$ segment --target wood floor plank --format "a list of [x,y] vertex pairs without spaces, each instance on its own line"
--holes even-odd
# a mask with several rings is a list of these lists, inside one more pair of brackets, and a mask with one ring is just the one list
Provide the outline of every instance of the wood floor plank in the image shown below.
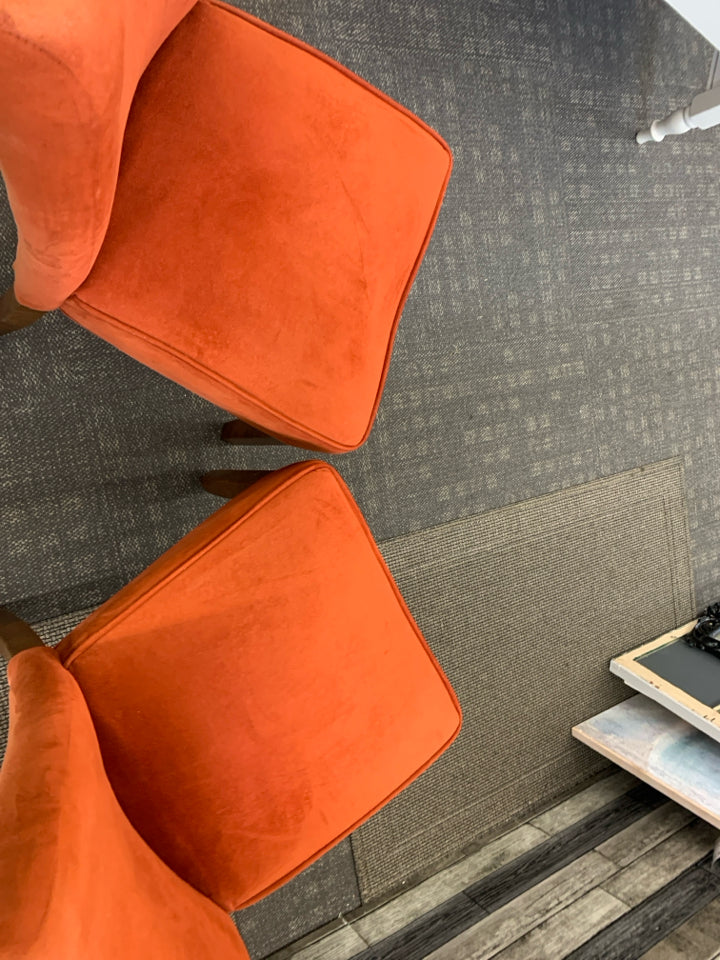
[[527,890],[511,902],[498,909],[427,956],[427,960],[487,960],[582,896],[597,885],[617,868],[595,851],[591,851],[563,868],[553,875]]
[[547,841],[476,883],[466,888],[465,894],[489,911],[493,911],[603,842],[665,802],[665,798],[646,785],[642,784],[552,837]]
[[535,827],[524,825],[492,842],[476,853],[465,858],[379,908],[351,923],[354,930],[369,944],[374,944],[386,938],[464,890],[468,886],[486,876],[547,840],[546,834]]
[[697,866],[687,871],[604,929],[570,954],[565,960],[637,960],[652,947],[666,937],[720,893],[720,879],[702,866]]
[[350,926],[346,926],[322,939],[303,948],[298,952],[292,954],[293,960],[349,960],[365,949],[367,945]]
[[720,899],[716,898],[701,910],[643,955],[639,960],[712,960],[720,947]]
[[471,900],[463,895],[459,894],[393,935],[367,948],[352,960],[424,960],[428,953],[473,925],[487,913]]
[[638,784],[637,779],[623,769],[588,787],[529,821],[534,826],[542,830],[549,835],[553,835],[565,829],[621,796]]
[[702,859],[712,850],[717,831],[713,826],[696,818],[687,826],[658,845],[601,884],[606,891],[632,907],[638,904]]
[[560,960],[599,931],[629,910],[627,906],[598,887],[592,890],[519,939],[495,956],[495,960]]
[[621,867],[626,866],[695,819],[691,812],[671,801],[664,804],[611,837],[596,848],[601,854]]

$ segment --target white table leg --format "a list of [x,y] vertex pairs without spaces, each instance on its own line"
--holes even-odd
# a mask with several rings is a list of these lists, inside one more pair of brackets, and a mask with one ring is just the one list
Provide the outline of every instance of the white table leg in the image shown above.
[[636,140],[640,145],[650,141],[661,142],[667,134],[682,134],[694,128],[707,129],[720,123],[720,86],[699,93],[688,107],[681,108],[675,111],[663,120],[653,122],[647,130],[643,130],[637,133]]
[[711,870],[715,873],[720,872],[720,865],[717,863],[720,859],[720,835],[718,835],[715,842],[712,857],[711,866]]

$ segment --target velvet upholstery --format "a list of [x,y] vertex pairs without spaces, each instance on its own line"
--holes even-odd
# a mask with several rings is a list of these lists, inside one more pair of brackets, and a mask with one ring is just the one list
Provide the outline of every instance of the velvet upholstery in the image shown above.
[[355,828],[417,776],[452,742],[460,727],[460,710],[455,696],[406,607],[347,488],[330,465],[313,461],[274,472],[220,509],[70,633],[58,646],[58,655],[82,689],[94,721],[108,776],[127,816],[146,841],[175,872],[228,911],[247,905],[285,882]]
[[451,167],[451,154],[444,141],[411,113],[316,50],[222,2],[199,0],[149,62],[125,119],[138,76],[170,28],[190,6],[188,0],[128,0],[108,5],[70,0],[42,0],[38,5],[12,0],[0,51],[0,161],[20,233],[15,292],[21,303],[44,309],[60,305],[72,318],[146,364],[262,430],[307,448],[340,452],[358,447],[367,437],[377,410],[401,310],[434,226]]
[[18,230],[18,247],[15,265],[15,295],[23,305],[42,310],[54,309],[85,280],[104,238],[112,206],[126,121],[138,80],[161,43],[192,6],[195,0],[114,0],[110,4],[72,0],[3,0],[0,16],[0,163]]
[[36,647],[14,655],[8,667],[11,690],[10,737],[0,776],[0,952],[2,960],[204,960],[248,960],[248,955],[231,920],[219,907],[175,875],[140,838],[123,813],[108,783],[89,711],[77,683],[49,648]]

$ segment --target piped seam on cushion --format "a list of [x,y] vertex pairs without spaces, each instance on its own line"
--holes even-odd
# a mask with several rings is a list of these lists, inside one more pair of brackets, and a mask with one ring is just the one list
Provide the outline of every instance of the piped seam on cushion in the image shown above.
[[[75,303],[88,314],[110,325],[130,332],[135,336],[193,370],[200,373],[225,388],[235,392],[264,411],[282,420],[320,442],[331,444],[333,449],[342,446],[342,452],[353,450],[355,446],[341,444],[307,427],[288,415],[278,410],[232,381],[179,350],[123,321],[102,311],[80,298],[77,294],[73,294],[65,303]],[[71,319],[75,319],[70,311],[66,311]],[[65,304],[60,308],[65,310]]]
[[369,92],[396,111],[404,115],[440,145],[448,158],[448,167],[419,252],[408,273],[390,329],[378,385],[366,426],[359,440],[353,443],[339,441],[297,420],[180,350],[93,306],[74,293],[67,301],[74,301],[91,315],[109,324],[125,330],[181,363],[225,388],[235,392],[243,399],[308,436],[311,440],[326,445],[333,452],[348,452],[360,446],[367,440],[375,419],[387,376],[395,338],[400,319],[412,285],[428,246],[442,203],[452,169],[452,154],[449,147],[440,135],[406,108],[330,57],[286,33],[244,12],[228,6],[218,0],[206,0],[207,4],[238,17],[317,58]]
[[343,483],[338,482],[337,472],[323,461],[315,461],[315,469],[324,468],[330,471],[339,489],[359,522],[361,528],[410,627],[415,635],[450,699],[457,714],[457,724],[449,736],[430,758],[409,775],[401,784],[380,801],[366,814],[352,823],[349,827],[331,840],[319,851],[312,855],[272,884],[264,888],[254,896],[238,903],[224,904],[228,910],[235,910],[247,907],[273,892],[291,879],[359,827],[430,767],[435,761],[456,739],[462,726],[462,709],[456,694],[438,661],[416,623],[372,536],[368,526],[358,506]]
[[320,470],[330,473],[357,521],[406,619],[452,697],[459,715],[461,714],[459,704],[453,690],[413,618],[372,536],[359,508],[343,485],[333,467],[323,461],[307,461],[302,468],[295,472],[234,521],[224,530],[216,535],[199,550],[146,589],[141,595],[135,598],[99,631],[82,642],[63,662],[66,669],[82,654],[131,614],[135,612],[177,577],[188,569],[233,533],[247,520],[291,486],[309,473]]
[[403,114],[426,133],[436,140],[448,156],[448,160],[452,165],[452,154],[448,145],[438,132],[404,106],[351,70],[328,55],[286,32],[244,11],[229,5],[221,0],[200,0],[208,5],[214,6],[230,15],[237,17],[305,52],[322,61],[368,91],[393,109]]
[[417,256],[411,268],[402,292],[390,331],[378,387],[366,428],[359,442],[354,445],[340,444],[309,428],[303,427],[316,439],[333,442],[347,451],[358,448],[367,440],[376,416],[389,368],[389,364],[400,318],[414,280],[427,249],[438,217],[452,170],[453,162],[452,150],[440,134],[401,104],[328,55],[280,29],[219,0],[204,0],[212,5],[244,20],[315,57],[328,65],[410,120],[439,144],[447,156],[448,166],[426,233]]
[[457,724],[447,738],[426,761],[405,778],[402,784],[377,803],[369,812],[354,822],[315,853],[255,896],[239,903],[215,901],[226,910],[233,910],[250,905],[281,886],[324,853],[350,834],[432,765],[457,737],[462,725],[462,711],[456,694],[440,665],[414,620],[371,534],[363,515],[333,467],[323,461],[308,461],[303,468],[293,474],[219,534],[215,535],[207,544],[135,599],[96,634],[90,637],[74,650],[64,663],[66,669],[106,634],[158,593],[168,584],[240,527],[242,523],[307,474],[320,470],[328,472],[348,505],[376,559],[408,625],[414,634],[449,698],[457,715]]
[[348,443],[337,440],[296,419],[243,388],[239,384],[220,374],[185,353],[157,338],[101,310],[74,294],[65,303],[75,302],[89,314],[112,326],[128,332],[196,372],[226,389],[236,393],[244,400],[282,421],[327,448],[328,452],[348,452],[356,449],[367,440],[376,416],[384,385],[387,378],[392,351],[400,319],[412,285],[428,246],[440,210],[451,171],[450,166],[441,188],[423,243],[416,259],[412,265],[403,288],[388,336],[388,343],[373,404],[363,433],[356,443]]
[[[318,467],[329,467],[321,461],[307,461],[304,469],[295,472],[239,517],[223,530],[215,535],[197,551],[144,590],[139,596],[131,599],[126,607],[120,610],[114,618],[96,633],[86,639],[63,662],[66,670],[78,656],[103,637],[107,632],[148,601],[168,584],[236,530],[243,522],[251,517],[262,507],[270,502],[288,487],[305,475]],[[229,510],[233,500],[219,508],[216,514],[223,510]],[[74,630],[78,629],[87,621],[82,621]],[[99,608],[89,616],[95,615],[103,608]],[[162,561],[162,555],[156,562]]]
[[400,785],[380,801],[365,815],[353,822],[351,826],[336,836],[318,851],[294,868],[250,898],[237,902],[222,904],[229,911],[243,909],[259,901],[279,888],[320,858],[325,853],[351,834],[420,776],[445,752],[458,736],[462,723],[462,714],[454,692],[445,677],[440,674],[446,688],[450,693],[458,714],[458,723],[450,735],[428,760],[411,773]]

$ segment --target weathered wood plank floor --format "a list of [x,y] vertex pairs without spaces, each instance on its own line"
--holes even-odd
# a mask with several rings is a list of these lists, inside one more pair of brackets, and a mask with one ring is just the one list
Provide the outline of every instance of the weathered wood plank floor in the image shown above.
[[717,831],[621,770],[458,861],[437,874],[368,913],[340,918],[332,930],[319,931],[274,955],[272,960],[529,960],[720,960],[720,875],[711,870],[711,850]]

